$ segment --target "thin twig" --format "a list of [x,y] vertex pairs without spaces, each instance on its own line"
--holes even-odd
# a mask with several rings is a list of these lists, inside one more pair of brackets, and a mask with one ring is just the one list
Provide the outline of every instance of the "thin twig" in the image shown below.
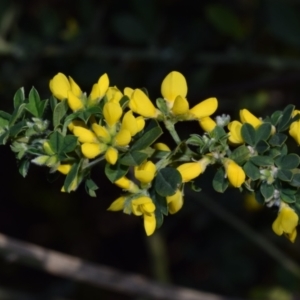
[[0,255],[4,256],[9,262],[16,262],[39,269],[51,274],[68,278],[96,286],[126,294],[138,296],[148,297],[152,299],[179,300],[233,300],[233,298],[224,297],[210,293],[200,292],[195,290],[169,285],[165,285],[149,280],[142,276],[137,274],[133,274],[123,273],[115,269],[90,263],[79,258],[64,254],[37,246],[32,244],[15,240],[0,233]]

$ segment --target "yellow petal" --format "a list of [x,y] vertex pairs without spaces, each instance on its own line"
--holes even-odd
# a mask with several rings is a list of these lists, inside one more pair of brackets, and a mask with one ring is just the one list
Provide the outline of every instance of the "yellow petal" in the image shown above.
[[140,166],[134,168],[134,175],[136,179],[143,183],[150,183],[153,179],[155,175],[156,171],[156,167],[154,163],[150,161],[147,161]]
[[143,210],[147,213],[152,213],[154,212],[156,208],[154,203],[152,202],[148,202],[150,203],[147,203],[143,205],[142,206]]
[[173,102],[177,96],[181,96],[181,97],[185,98],[187,94],[187,85],[185,77],[180,73],[176,71],[172,71],[165,77],[162,83],[161,88],[161,93],[164,98],[168,101]]
[[156,219],[154,213],[150,213],[152,214],[144,214],[144,225],[145,231],[148,237],[154,233],[156,226]]
[[284,232],[290,234],[294,231],[295,228],[298,224],[299,217],[298,216],[293,209],[288,206],[286,206],[281,209],[279,213],[282,216],[281,221],[281,225],[283,229]]
[[153,146],[154,149],[162,151],[166,151],[170,152],[171,150],[166,144],[162,143],[155,143]]
[[67,99],[68,97],[68,92],[71,88],[70,84],[67,78],[64,74],[60,73],[58,73],[58,74],[54,76],[52,80],[50,82],[50,89],[52,93],[56,98],[60,100]]
[[91,92],[89,96],[89,101],[88,103],[93,105],[94,104],[98,103],[98,100],[100,100],[100,90],[98,84],[99,83],[97,83],[93,85],[92,88]]
[[130,98],[131,98],[132,94],[134,91],[132,88],[128,87],[127,86],[124,90],[124,95],[125,95]]
[[132,94],[132,96],[129,102],[129,108],[134,112],[142,116],[150,118],[154,118],[158,116],[159,112],[148,97],[142,90],[138,89],[136,89]]
[[199,124],[204,131],[209,133],[210,132],[218,125],[216,123],[212,118],[208,117],[204,117],[199,120]]
[[132,199],[132,204],[135,205],[141,205],[149,203],[153,203],[151,198],[146,196],[140,196],[140,197],[133,200]]
[[183,196],[181,191],[179,190],[177,190],[175,194],[171,196],[168,196],[166,197],[168,205],[168,211],[171,213],[169,214],[174,214],[180,210],[182,208],[183,204]]
[[123,189],[124,189],[128,190],[133,182],[126,177],[124,176],[120,178],[113,183],[115,184],[119,187]]
[[74,126],[73,130],[73,134],[78,137],[79,142],[84,143],[94,143],[98,141],[97,137],[96,136],[93,132],[88,129],[78,126]]
[[175,115],[181,115],[187,113],[189,109],[189,104],[187,100],[181,96],[180,95],[175,98],[174,104],[172,108],[172,113]]
[[98,85],[100,92],[99,98],[103,98],[108,89],[109,85],[109,78],[107,74],[106,73],[104,74],[100,77],[98,81]]
[[112,102],[108,102],[104,105],[103,110],[103,114],[106,121],[109,126],[113,126],[114,125],[119,121],[121,117],[123,112],[121,107],[119,103]]
[[105,151],[107,147],[105,144],[97,143],[85,143],[81,145],[81,150],[83,155],[87,158],[92,159],[94,158]]
[[228,179],[232,186],[238,188],[244,183],[246,178],[244,170],[236,163],[233,160],[227,159],[225,163],[225,168],[228,178]]
[[145,125],[145,122],[144,117],[140,116],[139,115],[136,119],[137,125],[137,130],[138,128],[137,132],[139,132],[144,129]]
[[212,115],[216,110],[218,106],[218,102],[216,98],[209,98],[201,102],[189,110],[189,114],[191,115],[190,119],[199,119]]
[[120,90],[116,87],[109,87],[106,93],[106,94],[108,101],[117,102],[119,102],[123,96],[123,95]]
[[293,243],[294,243],[297,236],[297,231],[295,228],[292,233],[288,234],[287,233],[287,238]]
[[98,137],[105,143],[109,143],[111,139],[111,137],[107,129],[103,126],[96,124],[98,123],[93,123],[92,125],[92,129],[97,136]]
[[229,133],[229,137],[228,139],[231,143],[236,144],[240,144],[244,143],[244,141],[242,137],[241,132],[242,123],[241,123],[237,121],[233,121],[228,124]]
[[71,90],[76,97],[80,97],[82,94],[82,92],[80,88],[77,84],[72,78],[72,77],[69,76],[69,81],[71,89]]
[[300,122],[299,120],[294,122],[293,122],[290,127],[289,132],[290,136],[295,140],[298,145],[300,145]]
[[122,121],[122,129],[126,129],[130,132],[131,136],[134,136],[138,131],[138,125],[136,119],[133,115],[131,110],[129,110],[129,111],[125,113],[123,118]]
[[109,147],[106,152],[105,154],[105,158],[108,163],[112,165],[114,165],[116,162],[118,158],[118,153],[117,149],[113,148],[114,147]]
[[126,198],[122,196],[118,198],[109,206],[110,207],[106,210],[113,211],[118,211],[123,210],[125,201]]
[[126,146],[130,143],[131,139],[131,135],[129,131],[126,129],[121,129],[117,134],[115,137],[115,143],[119,146]]
[[73,92],[70,89],[68,92],[68,104],[71,110],[74,111],[74,112],[79,110],[83,108],[84,106],[82,102],[79,98],[75,96]]
[[68,174],[71,169],[72,165],[73,164],[62,164],[57,168],[57,172],[58,171],[63,174],[66,175]]
[[68,125],[68,129],[72,132],[73,132],[75,126],[86,128],[87,128],[86,123],[85,125],[84,121],[80,120],[75,120],[71,121]]
[[199,176],[204,170],[199,162],[192,162],[188,163],[185,163],[176,168],[180,173],[182,178],[182,182],[187,182],[192,180]]
[[254,128],[258,127],[261,123],[262,125],[262,121],[256,117],[246,109],[242,109],[241,111],[240,109],[240,118],[242,122],[243,123],[247,123],[251,124]]

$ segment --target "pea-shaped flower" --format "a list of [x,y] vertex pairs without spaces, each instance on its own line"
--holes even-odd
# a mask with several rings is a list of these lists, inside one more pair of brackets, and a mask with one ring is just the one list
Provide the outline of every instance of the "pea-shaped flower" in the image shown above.
[[156,171],[156,167],[154,163],[151,161],[145,161],[145,162],[141,164],[141,165],[134,168],[134,175],[136,179],[143,183],[150,183],[153,179],[155,175]]
[[225,169],[228,179],[232,186],[238,188],[244,183],[246,178],[244,170],[240,167],[237,163],[230,159],[226,159],[224,162],[224,165]]
[[[294,140],[295,140],[298,145],[300,145],[300,120],[296,120],[298,121],[294,121],[290,126],[289,132],[290,136],[292,136]],[[293,113],[293,117],[300,113],[300,111],[299,110],[295,110]]]
[[235,121],[230,122],[227,127],[228,127],[229,131],[229,136],[228,140],[233,144],[240,144],[244,143],[244,141],[241,134],[242,123],[239,123],[241,122],[235,120]]
[[252,125],[255,128],[262,124],[262,121],[259,119],[246,109],[242,109],[241,111],[240,109],[240,118],[242,123],[248,123]]
[[193,162],[185,163],[177,167],[177,169],[181,175],[182,179],[182,182],[188,182],[194,179],[204,172],[208,164],[210,164],[211,160],[207,157],[203,157],[201,160]]
[[168,206],[168,210],[170,214],[174,214],[176,213],[182,208],[183,204],[183,192],[178,189],[175,194],[171,196],[167,196],[166,198]]
[[99,78],[97,83],[93,85],[92,90],[89,96],[88,103],[88,105],[94,105],[98,103],[105,95],[108,89],[109,85],[109,78],[107,74],[105,73]]
[[272,226],[273,231],[278,235],[280,235],[285,234],[291,242],[294,242],[297,235],[297,232],[296,227],[298,224],[299,218],[298,216],[293,209],[286,204],[282,203],[277,217],[273,223]]

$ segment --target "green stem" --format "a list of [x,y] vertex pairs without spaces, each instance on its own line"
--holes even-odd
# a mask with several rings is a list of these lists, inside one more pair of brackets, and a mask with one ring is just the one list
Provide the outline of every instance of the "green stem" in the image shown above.
[[105,156],[104,158],[104,155],[87,164],[82,168],[82,170],[93,167],[93,166],[97,164],[103,160],[104,160]]
[[169,132],[176,143],[177,145],[181,143],[181,140],[175,129],[174,123],[169,120],[165,120],[164,123],[166,128]]

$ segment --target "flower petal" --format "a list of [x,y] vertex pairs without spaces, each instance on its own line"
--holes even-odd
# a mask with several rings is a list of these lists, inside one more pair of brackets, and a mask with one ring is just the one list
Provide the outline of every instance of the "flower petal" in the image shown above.
[[50,82],[50,89],[52,93],[56,98],[60,100],[67,99],[68,96],[68,92],[71,88],[70,84],[66,76],[62,73],[58,73],[58,74],[54,76],[52,80]]
[[189,114],[191,115],[191,119],[199,119],[212,115],[216,110],[218,106],[218,102],[216,98],[209,98],[201,102],[189,110]]
[[152,214],[144,214],[144,226],[147,236],[149,236],[153,234],[156,228],[156,219],[154,213],[150,213]]
[[173,102],[177,96],[181,96],[181,97],[185,98],[187,94],[187,89],[188,91],[186,80],[184,76],[180,73],[176,71],[172,71],[165,77],[162,83],[161,88],[161,93],[164,98],[168,101]]

